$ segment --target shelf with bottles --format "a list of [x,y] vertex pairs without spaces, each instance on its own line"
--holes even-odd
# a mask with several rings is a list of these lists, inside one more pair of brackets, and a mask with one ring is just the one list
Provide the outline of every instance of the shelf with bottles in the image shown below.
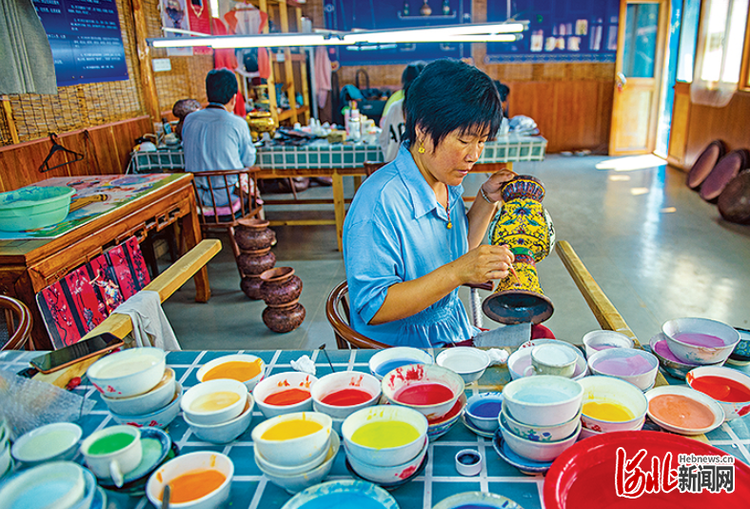
[[429,4],[428,0],[423,0],[422,6],[418,9],[412,10],[409,0],[405,0],[402,9],[397,14],[398,19],[411,21],[418,20],[456,20],[458,16],[457,10],[451,8],[448,0],[443,0],[441,8],[433,10]]

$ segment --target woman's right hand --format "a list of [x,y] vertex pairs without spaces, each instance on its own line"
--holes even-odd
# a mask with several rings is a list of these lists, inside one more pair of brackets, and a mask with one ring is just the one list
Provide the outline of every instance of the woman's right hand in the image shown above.
[[507,245],[496,246],[490,245],[480,245],[454,261],[456,273],[460,281],[464,284],[470,283],[479,284],[484,283],[490,280],[496,280],[503,279],[508,276],[511,265],[514,261],[514,256],[510,249]]

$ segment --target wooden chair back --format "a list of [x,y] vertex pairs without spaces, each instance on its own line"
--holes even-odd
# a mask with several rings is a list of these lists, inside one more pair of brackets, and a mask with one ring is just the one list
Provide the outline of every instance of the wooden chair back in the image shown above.
[[377,162],[365,161],[364,166],[365,172],[368,177],[374,173],[377,170],[386,164],[385,162]]
[[349,324],[350,318],[350,313],[348,301],[348,286],[345,280],[332,290],[327,299],[326,306],[326,316],[334,331],[338,349],[382,349],[391,347],[389,345],[376,341],[366,337],[352,329]]
[[29,350],[35,350],[31,335],[31,331],[33,324],[33,319],[29,309],[24,303],[14,298],[3,295],[0,295],[0,308],[4,309],[5,321],[9,338],[5,343],[0,346],[0,350],[19,350],[25,348]]

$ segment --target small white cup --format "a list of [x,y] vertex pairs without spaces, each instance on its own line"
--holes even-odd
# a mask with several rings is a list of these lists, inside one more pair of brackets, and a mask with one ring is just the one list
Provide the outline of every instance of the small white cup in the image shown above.
[[531,365],[524,370],[524,376],[537,375],[550,375],[561,376],[569,378],[573,376],[575,372],[577,358],[575,352],[568,348],[552,344],[543,344],[533,347],[531,354]]
[[[84,440],[80,449],[87,465],[94,475],[100,478],[111,478],[117,487],[122,487],[124,481],[123,476],[135,469],[140,463],[142,459],[142,450],[140,438],[140,430],[134,426],[126,425],[117,425],[97,431]],[[94,443],[101,439],[119,433],[131,435],[134,439],[124,447],[105,454],[92,454],[88,451]]]

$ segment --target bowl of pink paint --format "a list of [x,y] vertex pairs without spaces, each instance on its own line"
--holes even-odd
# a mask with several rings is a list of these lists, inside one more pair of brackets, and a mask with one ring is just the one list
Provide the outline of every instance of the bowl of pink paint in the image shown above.
[[703,318],[677,318],[665,322],[661,328],[666,338],[669,349],[681,362],[705,365],[723,362],[727,359],[741,339],[740,333],[734,328],[719,321]]
[[619,378],[633,384],[643,391],[648,390],[654,385],[659,366],[659,359],[651,353],[639,349],[619,348],[599,350],[587,360],[592,374]]

